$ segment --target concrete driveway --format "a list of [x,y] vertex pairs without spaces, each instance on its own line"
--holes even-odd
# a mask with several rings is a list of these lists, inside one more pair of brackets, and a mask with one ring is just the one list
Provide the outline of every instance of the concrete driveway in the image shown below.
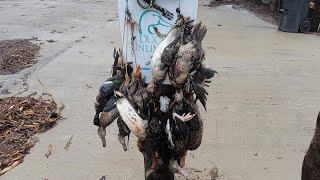
[[[250,13],[233,9],[228,6],[213,8],[204,7],[205,1],[200,2],[199,17],[209,28],[204,44],[207,54],[206,64],[219,72],[209,89],[208,112],[202,109],[204,120],[204,138],[200,148],[187,156],[187,169],[194,168],[203,172],[197,174],[202,179],[209,179],[207,173],[214,165],[218,167],[221,180],[296,180],[300,179],[301,166],[304,154],[311,140],[319,107],[320,97],[320,47],[320,40],[319,36],[278,32],[275,26],[271,25]],[[5,39],[38,37],[39,43],[43,42],[40,61],[36,66],[14,75],[0,76],[0,82],[4,81],[4,88],[8,88],[13,94],[20,91],[21,79],[24,75],[28,75],[29,93],[33,91],[46,92],[45,88],[40,85],[37,79],[39,77],[53,95],[57,102],[62,101],[66,107],[63,113],[65,120],[61,120],[55,128],[39,136],[40,140],[21,164],[1,177],[3,180],[41,179],[57,180],[62,179],[116,179],[123,180],[144,178],[143,157],[137,150],[135,137],[131,136],[129,152],[123,152],[117,138],[117,128],[115,123],[107,129],[107,147],[103,148],[92,121],[94,113],[93,103],[101,83],[110,76],[113,47],[120,47],[120,37],[116,13],[117,1],[113,0],[43,1],[32,0],[26,1],[14,1],[0,1],[0,18],[0,36],[0,40]],[[68,151],[62,149],[73,134],[74,137]],[[52,155],[47,159],[45,155],[51,143],[53,148]],[[52,44],[45,41],[51,39],[58,41]]]

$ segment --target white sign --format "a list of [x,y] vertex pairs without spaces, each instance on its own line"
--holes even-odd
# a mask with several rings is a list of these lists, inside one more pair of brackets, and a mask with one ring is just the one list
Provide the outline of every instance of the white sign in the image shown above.
[[[126,0],[118,0],[119,17],[124,62],[133,62],[133,67],[136,68],[136,63],[140,65],[141,69],[142,76],[147,84],[152,80],[150,64],[151,59],[154,52],[157,47],[162,41],[164,37],[158,36],[155,31],[156,27],[161,34],[167,34],[177,20],[177,14],[176,10],[179,8],[183,16],[189,16],[196,21],[197,16],[198,6],[198,0],[155,0],[155,4],[169,11],[172,15],[166,16],[159,10],[153,7],[145,9],[139,5],[137,0],[128,0],[128,5]],[[127,4],[132,19],[137,23],[133,31],[133,36],[135,37],[132,42],[132,31],[129,24],[125,24],[125,15]],[[139,0],[142,5],[147,5],[143,0]]]

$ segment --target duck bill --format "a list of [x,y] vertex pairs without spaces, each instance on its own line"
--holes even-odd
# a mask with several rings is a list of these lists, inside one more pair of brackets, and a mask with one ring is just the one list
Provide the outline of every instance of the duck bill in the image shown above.
[[188,173],[186,172],[187,171],[182,168],[179,168],[178,174],[183,175],[181,176],[187,177],[188,175]]

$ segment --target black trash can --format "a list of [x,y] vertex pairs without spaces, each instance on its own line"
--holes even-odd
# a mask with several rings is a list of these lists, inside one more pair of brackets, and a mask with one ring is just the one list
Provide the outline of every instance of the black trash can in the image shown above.
[[308,14],[309,10],[310,0],[280,0],[279,3],[279,14],[280,12],[279,20],[279,24],[278,28],[280,31],[289,32],[308,32],[310,29],[310,22],[308,19]]

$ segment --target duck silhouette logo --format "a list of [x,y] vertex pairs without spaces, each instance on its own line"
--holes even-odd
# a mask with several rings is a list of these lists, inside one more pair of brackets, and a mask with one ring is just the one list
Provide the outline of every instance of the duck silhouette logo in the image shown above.
[[147,34],[151,35],[155,35],[154,27],[158,27],[156,28],[162,27],[171,28],[173,25],[168,22],[164,20],[161,14],[154,10],[146,10],[140,17],[139,23],[140,29],[140,34],[144,34],[147,35]]

